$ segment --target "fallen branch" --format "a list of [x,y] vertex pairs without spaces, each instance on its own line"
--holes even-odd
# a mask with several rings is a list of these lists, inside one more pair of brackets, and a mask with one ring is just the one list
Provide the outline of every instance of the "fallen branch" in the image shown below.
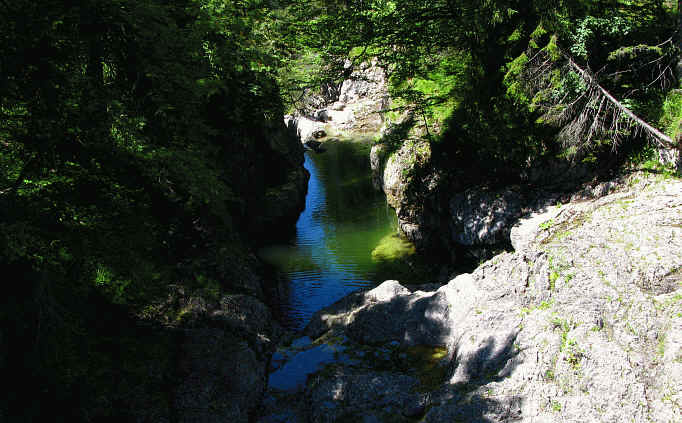
[[[521,80],[529,92],[535,95],[534,104],[545,112],[543,118],[548,123],[561,127],[558,137],[566,148],[570,148],[575,153],[594,147],[596,137],[611,138],[613,150],[617,149],[624,136],[643,134],[654,144],[661,148],[670,149],[677,148],[675,141],[665,134],[642,119],[601,85],[596,75],[588,69],[582,67],[567,53],[558,48],[559,55],[555,57],[546,49],[541,49],[531,56],[520,75]],[[562,81],[569,80],[571,73],[579,78],[584,85],[576,90],[569,89],[562,93],[562,85],[557,86],[556,71],[560,72]],[[654,81],[661,79],[661,74]]]
[[639,126],[658,142],[659,146],[667,148],[674,148],[675,144],[672,139],[640,118],[619,101],[598,83],[595,77],[589,72],[583,69],[568,55],[562,52],[562,54],[569,64],[581,77],[586,83],[600,92],[603,97],[635,123]]

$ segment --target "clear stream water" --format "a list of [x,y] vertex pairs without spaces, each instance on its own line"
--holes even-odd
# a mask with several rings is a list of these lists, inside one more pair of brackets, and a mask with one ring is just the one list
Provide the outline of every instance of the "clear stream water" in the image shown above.
[[348,294],[361,288],[374,286],[386,279],[398,278],[395,273],[402,273],[407,264],[401,259],[400,263],[373,259],[372,252],[381,243],[397,233],[397,220],[394,210],[389,207],[383,193],[372,186],[369,159],[370,144],[366,141],[336,141],[324,143],[327,151],[323,153],[305,152],[305,167],[311,173],[305,209],[298,219],[295,236],[283,243],[266,247],[259,252],[260,257],[275,267],[289,281],[289,290],[279,309],[284,325],[292,329],[302,329],[309,321],[313,313],[333,303]]

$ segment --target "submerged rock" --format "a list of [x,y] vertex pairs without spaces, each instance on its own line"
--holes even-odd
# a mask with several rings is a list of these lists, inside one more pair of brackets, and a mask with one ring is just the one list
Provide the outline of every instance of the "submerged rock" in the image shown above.
[[372,259],[376,261],[393,261],[406,258],[417,253],[414,245],[397,234],[390,234],[381,239],[378,245],[371,253]]

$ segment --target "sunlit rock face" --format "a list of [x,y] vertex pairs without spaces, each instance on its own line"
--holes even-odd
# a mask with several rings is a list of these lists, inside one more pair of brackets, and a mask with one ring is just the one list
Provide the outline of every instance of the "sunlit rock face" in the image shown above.
[[368,63],[361,63],[356,69],[350,70],[351,63],[347,62],[348,77],[333,91],[333,95],[310,96],[307,100],[308,106],[292,115],[285,116],[285,124],[295,130],[301,142],[305,143],[313,139],[320,138],[313,135],[321,130],[331,137],[346,136],[354,137],[361,136],[370,136],[379,132],[384,124],[383,110],[387,109],[390,99],[386,74],[384,70],[376,64],[376,60]]
[[304,143],[314,139],[313,134],[317,131],[324,129],[324,123],[315,119],[310,117],[297,115],[296,116],[288,115],[285,118],[285,123],[290,130],[295,132],[300,141]]
[[511,234],[520,250],[495,256],[471,273],[459,275],[444,286],[405,287],[397,281],[387,281],[372,290],[354,293],[315,314],[305,331],[313,344],[336,343],[351,360],[338,360],[309,375],[304,386],[288,398],[288,421],[373,421],[408,422],[491,421],[563,421],[567,422],[604,421],[680,421],[682,362],[682,181],[641,174],[631,176],[617,192],[556,207],[521,222],[522,230]]

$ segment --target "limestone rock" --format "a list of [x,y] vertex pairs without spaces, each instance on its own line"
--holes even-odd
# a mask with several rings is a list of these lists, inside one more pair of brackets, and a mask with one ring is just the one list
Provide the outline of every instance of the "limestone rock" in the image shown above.
[[290,130],[295,133],[301,143],[303,143],[315,138],[313,135],[316,131],[324,130],[324,124],[318,121],[314,118],[310,118],[305,116],[295,115],[287,115],[285,118],[285,123]]
[[234,294],[223,296],[218,300],[195,295],[185,302],[185,316],[182,326],[184,334],[180,347],[179,360],[179,374],[181,382],[176,391],[174,405],[180,422],[248,422],[260,402],[266,387],[267,362],[276,338],[283,332],[273,320],[269,307],[251,295]]
[[309,140],[303,144],[306,148],[313,151],[317,153],[322,153],[326,151],[326,149],[322,143],[318,141],[313,140]]
[[428,142],[422,140],[413,142],[405,143],[388,157],[383,168],[383,190],[386,195],[389,205],[395,209],[401,232],[420,249],[428,245],[441,245],[438,239],[443,233],[441,214],[438,210],[437,192],[441,184],[439,173],[424,171],[430,166],[431,148]]
[[288,128],[280,121],[272,123],[270,127],[264,128],[264,136],[268,148],[255,148],[255,142],[248,146],[255,157],[250,166],[241,167],[237,166],[231,177],[241,182],[239,186],[245,191],[240,195],[245,201],[243,210],[244,232],[254,239],[265,239],[288,225],[293,225],[304,207],[309,175],[303,166],[304,156],[304,148],[295,136],[295,128]]
[[[353,294],[315,314],[305,333],[323,343],[327,339],[347,339],[345,350],[366,358],[363,364],[339,362],[309,378],[298,416],[309,416],[298,421],[337,421],[341,419],[402,422],[414,416],[428,422],[461,421],[556,421],[573,422],[596,421],[681,421],[682,341],[682,180],[664,180],[638,175],[629,188],[594,199],[561,205],[526,219],[514,232],[518,252],[500,254],[477,268],[473,273],[459,275],[447,284],[431,291],[411,290],[391,280],[372,290]],[[414,371],[403,365],[409,349],[425,345],[445,347],[445,352],[435,366]]]
[[380,98],[385,92],[387,85],[387,78],[384,70],[377,65],[376,61],[372,61],[374,62],[361,64],[359,70],[355,70],[342,84],[339,97],[339,101],[346,104],[356,102],[363,99]]
[[262,204],[260,220],[261,224],[267,228],[274,228],[288,222],[294,224],[305,204],[305,198],[307,191],[309,175],[307,171],[303,168],[294,168],[287,173],[285,182],[266,191]]
[[328,133],[342,133],[353,136],[378,133],[384,122],[383,115],[379,112],[387,107],[389,100],[388,85],[385,71],[374,61],[368,63],[363,63],[356,69],[350,69],[350,61],[346,65],[347,78],[340,85],[331,90],[327,90],[326,95],[318,96],[312,96],[306,100],[315,106],[311,109],[301,110],[298,115],[284,117],[286,124],[294,129],[302,142],[315,138],[313,134],[317,131],[325,129]]
[[344,110],[346,106],[345,103],[338,101],[334,103],[328,108],[331,109],[333,111],[342,111]]
[[680,146],[677,148],[659,148],[658,152],[659,154],[659,159],[660,163],[666,166],[670,166],[679,171],[682,170],[682,143],[678,140]]
[[385,145],[381,144],[377,144],[372,146],[370,153],[370,164],[372,175],[372,179],[373,185],[376,189],[381,190],[384,184],[383,177],[383,166],[386,159],[387,149]]
[[419,383],[414,378],[388,372],[363,372],[340,370],[331,377],[317,377],[312,379],[306,391],[306,396],[309,400],[311,405],[310,422],[331,423],[338,421],[340,417],[355,421],[373,421],[377,422],[386,421],[395,416],[400,416],[405,408],[403,404],[409,401],[413,397],[417,396],[410,391]]
[[327,135],[324,129],[316,129],[312,134],[313,138],[317,139],[325,137]]
[[626,188],[627,182],[623,177],[604,182],[586,181],[588,173],[585,166],[553,161],[528,167],[522,176],[523,184],[494,189],[486,186],[467,186],[465,172],[458,176],[456,169],[442,175],[433,165],[422,143],[410,141],[405,143],[387,158],[383,147],[376,147],[370,155],[375,182],[381,184],[389,203],[396,211],[401,231],[421,250],[451,251],[454,260],[456,252],[466,246],[467,253],[483,259],[490,258],[490,251],[498,251],[516,242],[520,249],[539,233],[535,231],[526,232],[537,226],[521,225],[520,220],[531,216],[549,225],[553,216],[545,213],[560,203],[598,198]]
[[520,220],[511,228],[510,235],[511,244],[516,251],[523,251],[531,245],[540,235],[541,231],[551,228],[557,217],[562,211],[561,207],[551,206],[539,210]]
[[266,365],[249,346],[245,341],[234,335],[219,329],[198,329],[187,332],[181,355],[181,364],[182,382],[177,389],[175,405],[179,422],[224,422],[249,423],[249,415],[258,402],[265,388]]
[[332,117],[327,109],[323,109],[315,112],[315,116],[317,120],[324,123],[332,120]]
[[501,192],[488,192],[480,190],[470,190],[452,197],[450,201],[450,212],[452,217],[453,235],[459,245],[471,246],[475,245],[504,243],[509,239],[510,223],[519,217],[521,210],[521,196],[518,192],[508,189]]

